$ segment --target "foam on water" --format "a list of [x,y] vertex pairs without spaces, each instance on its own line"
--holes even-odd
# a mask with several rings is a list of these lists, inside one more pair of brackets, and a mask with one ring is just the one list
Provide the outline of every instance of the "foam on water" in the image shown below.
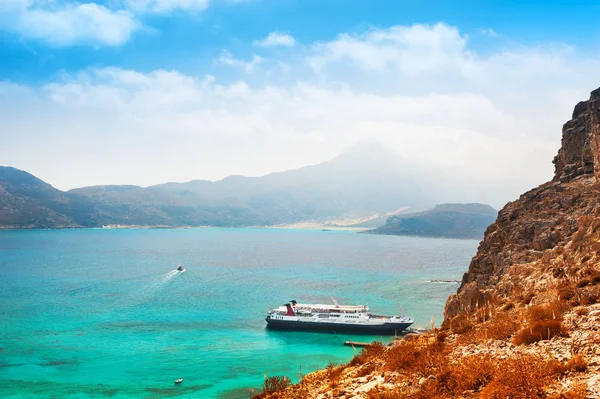
[[172,270],[170,271],[164,275],[161,281],[162,284],[166,283],[172,279],[180,273],[180,271],[176,270]]
[[[166,287],[165,286],[183,272],[176,270],[172,270],[166,273],[151,276],[149,282],[137,289],[132,291],[129,295],[124,295],[119,301],[115,303],[115,307],[119,307],[136,306],[152,300],[153,297]],[[134,278],[129,280],[135,280]]]

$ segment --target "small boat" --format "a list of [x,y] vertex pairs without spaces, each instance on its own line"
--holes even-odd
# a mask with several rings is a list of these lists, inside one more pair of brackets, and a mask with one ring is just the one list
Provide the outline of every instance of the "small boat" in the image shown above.
[[177,268],[176,270],[180,272],[184,272],[185,270],[185,268],[180,264]]
[[179,384],[183,382],[183,379],[181,378],[178,379],[174,381],[175,384]]

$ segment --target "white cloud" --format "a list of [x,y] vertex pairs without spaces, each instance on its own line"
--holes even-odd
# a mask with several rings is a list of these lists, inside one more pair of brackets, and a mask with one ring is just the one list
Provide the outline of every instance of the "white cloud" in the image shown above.
[[256,68],[260,64],[265,60],[263,58],[255,54],[253,54],[252,58],[248,61],[246,61],[233,57],[232,54],[225,50],[223,50],[218,60],[219,63],[227,65],[241,68],[245,73],[252,73]]
[[264,47],[285,46],[290,47],[295,45],[295,39],[291,35],[275,31],[270,33],[269,33],[267,37],[261,40],[254,41],[252,45]]
[[481,54],[469,47],[468,38],[453,27],[441,24],[433,26],[392,27],[362,34],[342,35],[330,42],[315,44],[306,59],[319,73],[301,72],[303,50],[289,58],[272,60],[274,65],[291,65],[288,84],[261,83],[258,77],[273,65],[257,56],[245,62],[224,51],[218,63],[239,68],[240,74],[231,80],[216,76],[193,77],[176,71],[157,70],[149,73],[114,68],[94,69],[50,83],[41,88],[0,85],[0,118],[11,132],[18,132],[0,148],[0,159],[44,178],[62,188],[93,184],[120,183],[148,184],[204,178],[214,179],[233,174],[257,175],[324,161],[363,137],[376,137],[396,151],[416,180],[438,193],[438,201],[485,201],[497,206],[551,177],[553,168],[551,162],[560,144],[560,130],[577,101],[584,99],[600,80],[599,60],[582,57],[574,48],[563,46],[536,48],[516,47],[505,51]]
[[209,6],[209,0],[127,0],[126,4],[133,10],[141,12],[167,13],[179,9],[193,11],[201,11],[205,9]]
[[426,25],[396,26],[386,29],[378,29],[359,35],[342,34],[335,40],[328,42],[316,44],[313,48],[313,54],[308,58],[308,62],[315,70],[320,70],[329,64],[351,62],[367,70],[375,72],[391,68],[400,73],[412,76],[416,76],[429,71],[438,71],[449,67],[454,68],[467,69],[473,62],[465,51],[467,38],[460,35],[458,29],[441,23],[430,27]]
[[11,0],[0,7],[0,28],[17,33],[25,38],[41,40],[53,46],[65,46],[80,43],[87,43],[117,46],[126,42],[134,31],[140,28],[140,24],[129,11],[121,10],[114,11],[95,3],[77,3],[54,6],[50,3],[24,0]]
[[491,37],[498,37],[500,36],[494,29],[490,28],[482,28],[477,31],[481,34],[484,35]]

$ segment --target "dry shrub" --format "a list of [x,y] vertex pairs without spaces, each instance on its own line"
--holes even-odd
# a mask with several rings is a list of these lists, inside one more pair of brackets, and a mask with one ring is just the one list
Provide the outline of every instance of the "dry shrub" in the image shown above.
[[526,305],[528,305],[532,300],[535,296],[536,295],[532,292],[529,292],[521,298],[521,304]]
[[400,371],[420,373],[429,375],[434,374],[447,365],[448,361],[447,356],[448,351],[446,346],[443,342],[435,341],[430,343],[427,337],[419,339],[405,340],[400,344],[393,347],[388,351],[386,359],[386,367],[392,371]]
[[366,376],[372,374],[377,369],[377,365],[373,363],[372,363],[363,367],[357,371],[354,375],[355,378]]
[[453,333],[458,334],[463,334],[473,329],[473,323],[469,320],[467,314],[462,313],[450,320],[449,326]]
[[570,358],[564,367],[565,372],[569,371],[582,372],[586,371],[588,367],[588,363],[582,355],[578,354]]
[[517,332],[521,324],[515,315],[504,313],[496,313],[488,322],[484,323],[479,327],[461,335],[456,340],[457,344],[463,345],[483,343],[488,341],[489,339],[502,340],[509,338]]
[[576,314],[580,316],[584,316],[588,315],[590,311],[589,310],[588,308],[579,308],[578,310],[577,308]]
[[579,382],[572,383],[572,387],[568,391],[555,394],[549,397],[548,399],[584,399],[588,398],[587,393],[588,388],[587,383],[581,381]]
[[371,390],[367,393],[367,399],[397,399],[405,397],[402,391],[398,389],[391,390],[387,388],[382,388],[378,387]]
[[505,304],[500,308],[499,307],[499,311],[505,312],[510,310],[514,308],[515,306],[513,302],[509,302]]
[[495,315],[494,317],[485,328],[485,338],[490,339],[502,340],[510,337],[517,331],[518,327],[515,317],[504,313],[500,313]]
[[309,397],[310,387],[304,384],[300,384],[293,386],[293,389],[288,389],[285,393],[285,399],[305,399]]
[[[407,395],[410,399],[440,399],[446,397],[445,395],[441,395],[438,383],[435,379],[428,379],[420,385],[418,390],[409,396]],[[396,399],[400,399],[397,396]]]
[[445,343],[439,342],[436,341],[426,346],[419,357],[417,363],[412,369],[424,375],[429,375],[437,373],[448,365],[448,349]]
[[565,270],[561,267],[557,267],[551,270],[553,270],[553,277],[556,278],[556,279],[565,277]]
[[526,310],[525,314],[527,321],[531,322],[551,320],[557,320],[562,321],[562,315],[565,311],[569,309],[570,305],[565,301],[559,301],[561,300],[550,303],[541,305],[535,305],[530,307]]
[[481,393],[480,398],[485,399],[528,399],[545,398],[546,396],[544,387],[549,376],[549,369],[541,357],[530,355],[512,357],[506,360],[496,368],[494,379],[485,387]]
[[421,348],[418,344],[418,339],[412,339],[408,340],[405,340],[390,349],[387,354],[386,361],[386,365],[389,370],[395,371],[409,368],[410,366],[414,365],[417,359],[421,354]]
[[581,304],[584,305],[591,305],[597,303],[598,303],[598,296],[592,292],[588,291],[582,293],[581,298]]
[[567,286],[559,289],[559,296],[560,300],[566,301],[570,301],[572,299],[576,296],[576,290],[571,287]]
[[336,366],[335,364],[331,363],[326,367],[325,372],[325,377],[329,382],[329,386],[330,388],[334,388],[338,385],[339,381],[340,378],[343,373],[345,366],[341,365],[342,366]]
[[263,385],[263,393],[270,394],[277,392],[280,392],[286,389],[290,385],[291,381],[284,376],[274,376],[265,379]]
[[448,334],[446,332],[442,331],[436,335],[436,341],[441,342],[445,342],[445,341],[448,336]]
[[381,343],[374,341],[373,343],[364,347],[361,352],[352,359],[349,364],[351,366],[355,366],[364,364],[372,359],[381,357],[387,348]]
[[560,320],[545,320],[543,321],[537,321],[528,326],[523,329],[514,337],[513,342],[516,345],[526,344],[526,345],[543,340],[548,340],[556,336],[562,336],[567,335]]
[[492,380],[495,373],[496,365],[494,360],[488,355],[473,355],[462,358],[457,364],[449,366],[449,368],[437,376],[438,388],[440,392],[445,392],[451,396],[457,396],[466,391],[471,391],[478,392]]
[[584,278],[577,283],[577,287],[580,288],[581,288],[585,287],[591,283],[590,279],[586,278]]

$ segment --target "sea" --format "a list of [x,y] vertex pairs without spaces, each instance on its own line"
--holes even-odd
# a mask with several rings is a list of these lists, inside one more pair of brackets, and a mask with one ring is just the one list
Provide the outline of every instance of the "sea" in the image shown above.
[[[295,383],[301,375],[330,365],[346,363],[358,350],[342,345],[346,340],[390,342],[390,337],[364,336],[330,333],[286,332],[266,330],[266,311],[294,299],[301,303],[331,303],[331,295],[342,304],[365,304],[377,313],[402,314],[403,310],[415,319],[415,328],[441,324],[445,299],[458,288],[457,282],[442,283],[431,280],[460,280],[476,251],[478,241],[359,234],[351,231],[326,231],[306,229],[269,229],[203,228],[195,229],[91,229],[0,231],[0,398],[199,398],[242,399],[259,392],[265,376],[286,376]],[[175,270],[180,263],[187,269],[182,273]],[[173,383],[183,377],[183,384]]]

